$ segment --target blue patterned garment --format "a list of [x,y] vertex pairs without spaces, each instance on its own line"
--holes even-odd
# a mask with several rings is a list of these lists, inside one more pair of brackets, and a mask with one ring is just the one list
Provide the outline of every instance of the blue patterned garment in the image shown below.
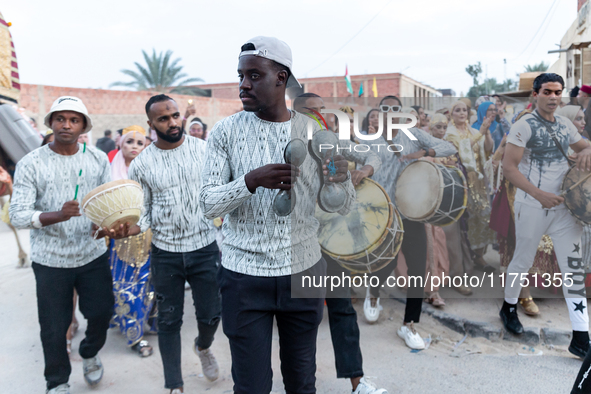
[[114,314],[111,323],[111,327],[119,327],[122,334],[126,336],[129,346],[133,346],[143,339],[144,331],[156,332],[156,320],[153,312],[154,300],[154,290],[150,274],[150,253],[151,233],[149,230],[139,235],[115,241],[110,240],[110,262],[113,279],[113,287],[115,299]]

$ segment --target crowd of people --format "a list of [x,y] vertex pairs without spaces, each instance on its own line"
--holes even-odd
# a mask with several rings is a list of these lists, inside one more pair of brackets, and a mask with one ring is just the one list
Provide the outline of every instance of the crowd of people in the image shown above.
[[[200,359],[203,375],[212,382],[219,378],[219,367],[211,347],[220,322],[230,344],[234,393],[270,393],[272,385],[271,354],[274,319],[278,327],[282,378],[287,393],[315,393],[316,337],[326,302],[338,378],[350,379],[353,394],[386,394],[364,376],[359,327],[350,288],[342,287],[334,294],[298,288],[298,277],[351,274],[319,247],[316,203],[327,186],[338,184],[343,201],[330,212],[347,216],[356,201],[355,187],[368,177],[380,184],[394,204],[399,175],[412,163],[422,160],[457,169],[466,181],[467,205],[465,212],[443,227],[403,217],[404,237],[398,254],[383,268],[371,274],[379,285],[368,288],[362,309],[369,324],[380,321],[380,286],[404,265],[406,276],[473,274],[474,269],[490,273],[496,270],[483,259],[488,247],[499,248],[501,271],[519,276],[517,283],[507,283],[500,317],[506,330],[518,336],[524,332],[516,311],[519,304],[527,315],[540,314],[525,282],[528,273],[567,273],[584,278],[563,287],[573,331],[569,351],[585,360],[576,386],[588,387],[583,369],[591,366],[584,267],[591,261],[591,231],[567,211],[559,189],[571,162],[580,170],[591,171],[591,148],[586,119],[591,87],[583,86],[571,104],[561,105],[565,81],[556,74],[543,73],[534,81],[532,104],[509,121],[505,116],[506,100],[499,96],[484,96],[473,102],[467,97],[433,113],[420,106],[405,108],[397,96],[386,96],[364,115],[361,134],[375,135],[395,112],[410,115],[406,122],[418,121],[411,130],[414,138],[395,128],[385,144],[404,147],[398,154],[386,149],[363,152],[351,148],[360,143],[351,126],[351,139],[338,141],[340,149],[329,157],[310,153],[298,166],[292,163],[284,148],[295,139],[308,140],[309,112],[321,113],[326,103],[312,91],[297,97],[290,111],[285,100],[286,88],[300,85],[292,73],[291,49],[282,41],[268,37],[255,37],[242,46],[239,57],[240,98],[245,110],[217,122],[210,133],[191,104],[182,116],[178,103],[163,93],[150,98],[145,107],[149,129],[134,124],[115,132],[106,130],[94,147],[88,137],[93,118],[79,98],[68,96],[57,98],[44,120],[50,130],[41,146],[17,162],[9,214],[13,226],[31,229],[31,257],[35,278],[48,394],[68,394],[71,369],[68,353],[78,325],[74,312],[77,304],[89,327],[79,347],[85,381],[93,387],[102,379],[104,368],[98,354],[106,340],[108,327],[116,327],[125,337],[130,348],[144,358],[154,352],[144,334],[156,331],[164,372],[164,386],[173,394],[184,393],[181,359],[181,330],[186,287],[192,291],[198,330],[192,349]],[[99,228],[81,213],[80,198],[109,181],[133,179],[144,189],[144,209],[137,225],[122,224],[115,228]],[[425,342],[417,330],[423,301],[443,309],[445,302],[437,287],[408,286],[404,317],[396,334],[412,349],[425,349]],[[294,206],[286,216],[273,209],[277,190],[288,190]],[[328,123],[312,122],[314,135],[339,131],[338,118],[327,117]],[[464,284],[452,287],[463,296],[470,296],[474,290]],[[342,107],[353,123],[356,108]],[[219,226],[224,239],[218,249]]]

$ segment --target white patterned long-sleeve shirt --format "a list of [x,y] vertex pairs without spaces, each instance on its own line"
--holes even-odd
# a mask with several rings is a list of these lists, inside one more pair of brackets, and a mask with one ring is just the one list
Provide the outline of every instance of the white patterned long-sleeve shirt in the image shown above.
[[91,262],[107,251],[104,239],[93,240],[92,222],[85,216],[73,217],[66,221],[36,229],[32,227],[34,214],[60,211],[65,202],[73,200],[76,192],[76,185],[79,184],[77,201],[81,202],[86,194],[95,188],[112,180],[109,162],[105,153],[88,145],[85,152],[80,144],[77,154],[69,156],[57,154],[46,145],[31,152],[18,162],[15,173],[14,188],[9,213],[11,222],[15,227],[32,229],[30,233],[31,243],[31,260],[36,263],[47,266],[59,268],[73,268],[82,266]]
[[185,139],[179,147],[169,150],[161,150],[153,143],[145,149],[131,163],[128,174],[130,179],[137,181],[142,186],[144,193],[144,212],[138,224],[143,232],[151,227],[153,233],[152,242],[155,246],[168,252],[179,253],[191,252],[204,247],[215,241],[215,233],[204,217],[198,201],[201,184],[201,175],[205,154],[206,142],[185,134]]
[[[304,271],[320,260],[321,254],[317,237],[318,221],[314,216],[317,196],[320,189],[320,180],[317,163],[309,154],[300,168],[301,172],[296,181],[293,191],[296,195],[296,204],[292,213],[285,217],[276,216],[273,209],[273,200],[279,191],[259,187],[253,194],[247,189],[244,176],[251,171],[268,164],[284,163],[283,150],[293,137],[307,142],[307,117],[293,111],[291,121],[281,122],[270,122],[262,120],[253,113],[243,111],[222,120],[215,125],[208,140],[206,160],[203,175],[203,184],[200,200],[205,216],[211,218],[226,215],[222,228],[225,238],[222,247],[222,265],[229,270],[249,275],[270,277],[294,274]],[[374,154],[343,150],[339,153],[350,160],[354,160],[380,168],[380,159]],[[355,197],[355,189],[348,179],[344,184],[347,194],[346,206],[338,213],[347,214]],[[342,141],[340,146],[349,146],[351,141]]]

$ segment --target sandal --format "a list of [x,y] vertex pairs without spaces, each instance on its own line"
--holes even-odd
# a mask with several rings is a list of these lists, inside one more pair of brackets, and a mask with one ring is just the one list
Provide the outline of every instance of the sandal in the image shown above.
[[425,300],[426,302],[436,307],[441,307],[445,306],[445,302],[443,298],[442,299],[438,292],[432,292]]
[[148,357],[152,355],[153,354],[153,350],[152,346],[150,346],[148,341],[146,340],[141,340],[140,342],[132,346],[133,350],[137,351],[141,358],[142,357]]
[[519,300],[519,304],[523,307],[524,311],[525,314],[531,316],[536,316],[540,314],[540,312],[538,307],[534,302],[532,297],[527,297],[529,298],[520,298]]

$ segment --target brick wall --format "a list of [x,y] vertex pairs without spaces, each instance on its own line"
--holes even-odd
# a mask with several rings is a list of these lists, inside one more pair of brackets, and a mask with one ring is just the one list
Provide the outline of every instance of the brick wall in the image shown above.
[[[20,105],[26,109],[26,113],[37,121],[40,130],[44,130],[43,121],[52,104],[58,97],[68,95],[79,97],[85,104],[94,122],[93,135],[93,140],[102,137],[104,129],[116,130],[136,124],[146,127],[145,104],[154,93],[147,92],[94,89],[86,89],[37,85],[23,84],[21,92]],[[242,105],[239,99],[223,99],[204,97],[198,97],[174,94],[169,94],[178,104],[183,114],[191,98],[197,107],[197,115],[207,124],[209,130],[219,120],[242,110]]]

